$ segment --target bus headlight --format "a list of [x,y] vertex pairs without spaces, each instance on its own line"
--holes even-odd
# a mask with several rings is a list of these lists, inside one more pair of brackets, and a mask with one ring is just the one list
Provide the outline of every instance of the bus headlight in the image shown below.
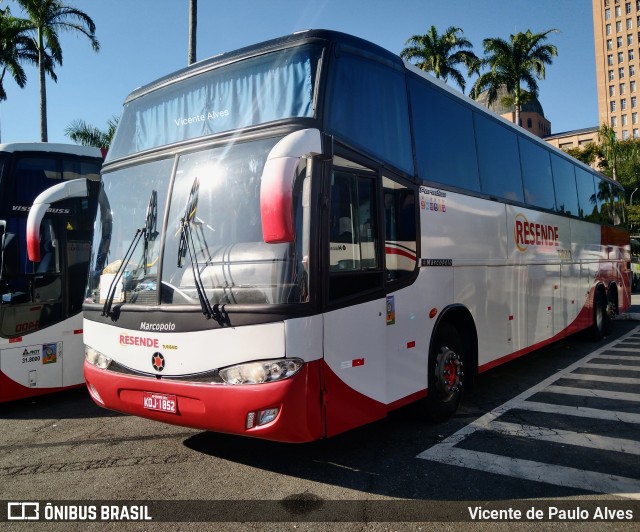
[[111,359],[105,355],[85,344],[85,357],[87,361],[91,364],[96,366],[101,369],[107,369],[111,363]]
[[271,360],[252,362],[227,367],[219,370],[219,375],[226,384],[234,385],[243,384],[256,384],[279,381],[286,379],[294,375],[301,369],[304,364],[303,360],[296,358],[287,359]]

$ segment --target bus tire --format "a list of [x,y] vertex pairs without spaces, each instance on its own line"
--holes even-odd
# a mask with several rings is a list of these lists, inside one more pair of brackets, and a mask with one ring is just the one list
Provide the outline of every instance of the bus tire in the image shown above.
[[611,322],[609,314],[607,310],[608,304],[604,289],[599,287],[595,290],[593,309],[593,323],[591,329],[591,336],[593,341],[598,341],[605,337],[611,331]]
[[607,320],[605,320],[605,324],[604,335],[607,336],[612,332],[613,328],[613,321],[615,316],[619,314],[618,297],[618,287],[616,283],[611,283],[609,287],[607,298],[607,306],[606,308]]
[[430,352],[428,374],[428,394],[426,400],[426,418],[433,422],[440,422],[450,418],[456,412],[463,393],[465,353],[459,332],[454,326],[448,323],[442,323],[438,327]]

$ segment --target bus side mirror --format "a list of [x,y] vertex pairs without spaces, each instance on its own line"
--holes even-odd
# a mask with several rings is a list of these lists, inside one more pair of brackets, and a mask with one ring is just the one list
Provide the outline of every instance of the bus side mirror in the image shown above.
[[302,157],[321,153],[321,139],[319,129],[306,129],[291,133],[279,141],[272,149],[265,164],[261,180],[260,195],[260,205],[263,239],[264,243],[287,243],[294,241],[293,198],[293,187],[299,164]]
[[82,178],[68,181],[55,185],[44,191],[36,197],[28,215],[26,233],[27,231],[27,251],[29,260],[33,262],[40,262],[40,224],[51,204],[71,198],[84,197],[88,197],[88,184],[87,179]]

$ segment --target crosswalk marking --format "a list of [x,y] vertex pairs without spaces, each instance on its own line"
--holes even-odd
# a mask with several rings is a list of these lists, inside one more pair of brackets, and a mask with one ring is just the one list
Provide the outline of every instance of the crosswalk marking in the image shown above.
[[623,392],[618,392],[594,389],[587,389],[573,388],[565,386],[557,386],[553,385],[544,390],[547,392],[576,396],[588,397],[626,401],[640,402],[640,395],[635,393]]
[[589,491],[596,491],[631,499],[640,500],[640,484],[637,479],[583,470],[564,466],[514,458],[476,451],[445,446],[439,444],[422,453],[417,457],[444,463],[522,479],[584,490],[588,487]]
[[587,363],[582,366],[583,368],[592,369],[618,370],[631,371],[640,372],[640,366],[615,365],[607,364],[603,364]]
[[[599,375],[581,374],[577,374],[573,373],[565,376],[564,379],[569,379],[589,381],[605,382],[623,384],[640,384],[640,378],[626,377],[605,376]],[[638,398],[640,401],[640,396],[636,395]]]
[[614,355],[610,355],[602,354],[597,356],[598,359],[614,360],[635,361],[640,361],[640,356],[630,356]]
[[494,421],[491,425],[491,430],[505,435],[523,437],[570,445],[602,450],[619,452],[636,455],[640,455],[640,441],[637,441],[610,437],[587,433],[581,433],[558,429],[553,429],[528,425],[524,425],[499,421]]
[[636,414],[625,412],[617,412],[592,408],[577,406],[571,406],[550,404],[531,401],[524,401],[516,407],[520,410],[527,410],[544,413],[582,417],[604,420],[617,421],[628,423],[640,424],[640,414]]
[[[556,384],[561,379],[598,383],[640,384],[640,379],[633,374],[623,377],[592,375],[588,374],[589,369],[640,371],[640,366],[598,364],[593,361],[599,359],[631,362],[640,360],[640,356],[632,355],[613,354],[627,339],[637,340],[640,326],[627,335],[599,349],[484,415],[444,440],[419,454],[418,458],[534,481],[640,500],[640,479],[602,473],[570,467],[461,448],[456,446],[475,433],[486,431],[507,436],[558,443],[570,447],[595,449],[601,451],[640,455],[640,441],[529,425],[523,413],[523,424],[503,421],[499,417],[511,410],[518,410],[613,421],[640,425],[640,414],[576,406],[550,404],[537,401],[532,396],[541,392],[554,394],[623,401],[624,408],[632,402],[640,404],[640,394],[635,393],[594,389],[575,388]],[[572,373],[579,368],[587,373]]]

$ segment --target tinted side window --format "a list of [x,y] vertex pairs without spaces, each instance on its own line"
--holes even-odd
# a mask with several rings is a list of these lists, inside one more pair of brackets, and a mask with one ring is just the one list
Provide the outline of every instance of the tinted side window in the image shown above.
[[524,200],[517,140],[515,133],[496,122],[477,113],[474,113],[476,137],[478,152],[478,157],[482,192],[494,196],[512,200],[520,201]]
[[596,178],[597,198],[597,203],[600,214],[600,221],[603,223],[612,224],[614,220],[614,197],[612,188],[608,182],[600,178]]
[[415,271],[416,263],[416,240],[417,236],[416,229],[416,203],[414,190],[402,185],[391,179],[384,176],[382,178],[384,201],[385,240],[385,259],[387,282],[392,283],[410,276]]
[[412,152],[405,78],[403,73],[381,63],[346,53],[340,53],[335,63],[328,105],[328,121],[330,129],[347,140],[348,143],[363,149],[413,175]]
[[624,191],[614,187],[614,219],[613,221],[614,225],[619,225],[625,222],[624,196]]
[[592,221],[598,221],[598,206],[596,202],[596,198],[594,184],[594,178],[592,174],[580,168],[576,167],[575,171],[576,175],[576,182],[578,195],[579,209],[579,217]]
[[10,156],[6,154],[0,153],[0,184],[2,184],[3,180],[4,168],[9,160]]
[[557,210],[560,212],[577,216],[579,212],[576,186],[574,170],[574,165],[568,161],[554,154],[551,154],[552,167],[556,197]]
[[336,171],[333,175],[330,194],[329,261],[329,296],[333,300],[382,287],[383,278],[379,250],[377,220],[377,194],[375,178],[341,171]]
[[475,140],[474,135],[472,111],[468,108],[424,83],[413,79],[409,79],[415,146],[419,177],[423,180],[437,182],[475,191],[480,191]]
[[553,179],[549,152],[545,149],[524,138],[519,138],[519,142],[521,162],[525,201],[535,206],[552,210],[556,209]]
[[99,181],[100,177],[100,164],[80,161],[76,160],[63,160],[63,179],[67,180],[79,178],[86,178],[93,181]]

